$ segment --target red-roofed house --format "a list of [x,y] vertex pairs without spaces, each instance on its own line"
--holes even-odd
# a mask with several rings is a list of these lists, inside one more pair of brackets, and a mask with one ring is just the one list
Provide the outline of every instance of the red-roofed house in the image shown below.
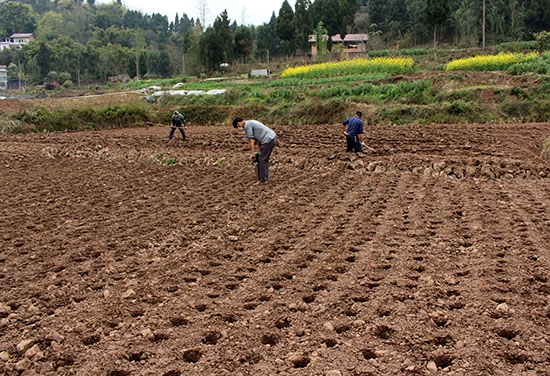
[[[331,37],[333,45],[333,52],[335,49],[346,55],[351,56],[357,54],[365,54],[367,51],[368,34],[346,34],[343,39],[339,33]],[[309,35],[309,41],[311,44],[311,54],[315,57],[317,54],[316,35]]]

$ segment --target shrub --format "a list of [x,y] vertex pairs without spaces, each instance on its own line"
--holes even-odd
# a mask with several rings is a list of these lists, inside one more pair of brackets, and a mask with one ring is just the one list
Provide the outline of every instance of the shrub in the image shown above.
[[546,61],[542,59],[536,59],[538,60],[512,64],[507,70],[508,73],[512,75],[519,75],[529,73],[546,74],[550,74],[550,61]]
[[519,87],[516,86],[510,89],[510,94],[518,97],[519,98],[524,99],[528,97],[528,95],[525,91],[525,90]]
[[537,51],[537,45],[536,41],[514,41],[512,42],[504,42],[497,46],[497,50],[503,52],[512,52],[517,53],[527,51]]
[[550,50],[550,32],[546,31],[542,31],[534,34],[536,42],[537,48],[541,53],[544,51]]
[[549,98],[550,96],[550,77],[548,77],[545,81],[540,84],[534,91],[534,93],[542,98]]
[[462,115],[473,112],[473,108],[471,108],[470,104],[462,100],[457,100],[453,102],[452,102],[448,110],[450,114],[455,115]]
[[546,100],[533,100],[527,101],[525,100],[521,101],[512,101],[504,103],[501,109],[503,113],[507,118],[509,120],[524,122],[546,122],[550,121],[550,101]]

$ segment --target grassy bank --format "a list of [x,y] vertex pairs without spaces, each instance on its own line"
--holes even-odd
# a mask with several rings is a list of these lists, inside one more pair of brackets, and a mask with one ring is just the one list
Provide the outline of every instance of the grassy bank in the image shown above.
[[[539,55],[531,54],[525,59],[510,63],[510,58],[503,63],[502,55],[495,57],[473,58],[476,67],[500,63],[503,69],[458,69],[472,62],[465,58],[437,67],[428,68],[414,58],[359,60],[330,64],[292,67],[269,78],[226,77],[213,80],[201,80],[184,77],[152,82],[135,82],[126,86],[124,90],[135,90],[152,85],[159,86],[165,91],[180,90],[179,94],[161,95],[152,103],[142,100],[113,105],[107,101],[105,105],[83,106],[73,109],[48,109],[40,107],[14,114],[11,118],[29,125],[33,130],[46,131],[141,126],[146,123],[168,123],[171,112],[178,108],[193,125],[212,125],[229,124],[231,118],[237,115],[247,118],[255,118],[267,123],[289,125],[338,123],[357,110],[363,111],[369,124],[374,125],[394,124],[546,122],[550,121],[550,53]],[[224,89],[224,94],[182,95],[182,91],[207,91]],[[172,87],[177,83],[181,84],[176,90]]]

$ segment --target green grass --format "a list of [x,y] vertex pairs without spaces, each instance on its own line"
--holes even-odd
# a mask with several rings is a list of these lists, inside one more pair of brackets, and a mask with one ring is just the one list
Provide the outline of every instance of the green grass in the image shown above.
[[[167,124],[171,113],[175,108],[181,111],[192,125],[227,125],[236,114],[246,118],[256,118],[271,124],[313,124],[338,123],[358,109],[369,109],[369,124],[444,123],[539,121],[550,121],[550,79],[547,71],[540,68],[550,65],[550,54],[548,52],[512,65],[499,75],[503,82],[482,82],[469,86],[463,85],[470,74],[466,71],[458,71],[442,76],[431,65],[429,69],[396,73],[390,70],[369,72],[357,71],[358,61],[345,64],[316,66],[320,73],[250,80],[237,77],[221,80],[199,80],[187,77],[178,77],[168,80],[144,80],[130,83],[124,88],[134,90],[141,87],[160,86],[167,91],[176,83],[183,82],[182,90],[202,90],[227,89],[225,94],[215,95],[161,96],[156,103],[136,102],[124,105],[64,110],[49,110],[42,108],[27,110],[6,118],[6,121],[16,120],[22,123],[21,130],[51,131],[141,126],[147,122]],[[527,83],[510,87],[507,77],[529,73]],[[408,53],[427,59],[420,51],[408,51]],[[452,84],[445,88],[447,82]],[[170,164],[176,161],[165,161]],[[327,75],[333,69],[337,70]]]

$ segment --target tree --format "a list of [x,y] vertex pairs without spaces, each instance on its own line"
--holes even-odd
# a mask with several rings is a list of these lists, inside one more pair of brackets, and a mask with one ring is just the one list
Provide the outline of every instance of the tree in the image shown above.
[[199,44],[200,54],[200,60],[209,72],[215,71],[220,69],[220,64],[232,62],[233,54],[233,34],[231,30],[229,20],[225,9],[215,20],[212,27],[208,27],[204,33],[201,36]]
[[176,12],[175,20],[173,24],[172,31],[173,34],[183,36],[187,33],[188,30],[194,26],[194,20],[188,18],[187,14],[184,13],[181,18],[178,18],[178,14]]
[[408,15],[408,33],[410,46],[414,46],[419,44],[423,44],[431,39],[430,31],[426,24],[425,17],[423,11],[424,0],[409,0],[406,4],[407,8],[406,12]]
[[31,6],[36,13],[41,14],[42,14],[50,10],[53,10],[55,6],[55,2],[54,2],[50,0],[21,0],[20,3],[27,4]]
[[389,2],[386,0],[368,0],[367,11],[369,15],[370,20],[370,24],[376,24],[378,28],[384,32],[386,29],[387,24],[386,15],[388,14]]
[[131,43],[134,54],[135,70],[135,76],[137,80],[141,79],[140,61],[144,50],[146,46],[143,29],[135,28],[132,33],[131,38]]
[[148,74],[152,76],[159,76],[163,78],[169,77],[171,70],[170,62],[169,57],[167,53],[163,51],[157,51],[149,53],[148,66]]
[[154,39],[158,45],[160,50],[168,38],[169,34],[169,27],[168,18],[158,13],[153,13],[153,15],[148,18],[148,30],[152,31],[155,37]]
[[13,62],[9,64],[9,65],[7,68],[8,72],[7,74],[9,78],[17,77],[19,73],[19,67]]
[[352,25],[353,25],[355,13],[359,10],[359,4],[357,0],[340,0],[339,5],[339,11],[341,19],[341,28],[339,32],[343,38],[347,33],[347,28]]
[[95,7],[95,25],[100,28],[105,29],[112,27],[122,27],[123,21],[123,17],[125,10],[120,4],[116,3],[109,3],[107,4],[100,4]]
[[47,76],[50,71],[51,67],[50,63],[52,54],[51,51],[45,42],[43,41],[38,43],[38,48],[35,55],[36,65],[38,69],[39,78],[43,79]]
[[217,45],[222,55],[222,60],[217,63],[228,63],[232,62],[233,56],[233,33],[230,27],[230,21],[226,10],[224,10],[215,20],[213,24],[213,29],[215,33],[217,41]]
[[75,1],[73,0],[57,0],[56,3],[55,9],[58,11],[62,12],[67,11],[72,11],[75,7],[77,5]]
[[244,63],[248,62],[248,60],[253,51],[254,46],[251,34],[249,28],[244,26],[238,26],[235,32],[234,44],[235,48],[234,53],[235,58],[240,59]]
[[73,40],[85,45],[95,26],[92,10],[89,6],[80,4],[70,11],[63,12],[63,21],[67,24],[65,27],[66,32]]
[[187,31],[184,37],[183,48],[182,74],[192,74],[198,76],[201,71],[200,48],[199,43],[200,45],[201,35],[203,34],[202,27],[199,23]]
[[70,72],[72,76],[78,77],[77,68],[78,70],[79,53],[81,49],[78,43],[74,42],[69,36],[64,36],[45,43],[47,43],[51,53],[51,69],[52,69],[58,72]]
[[434,59],[436,55],[437,37],[437,27],[443,24],[449,17],[449,8],[447,0],[426,0],[426,4],[424,10],[425,16],[427,21],[434,29],[433,33]]
[[387,35],[386,37],[394,41],[398,42],[405,37],[408,31],[410,16],[406,8],[405,0],[388,0],[388,12],[386,15],[386,24],[387,28],[386,31]]
[[452,19],[456,29],[456,42],[461,46],[477,46],[481,38],[481,13],[482,15],[481,1],[477,0],[461,0],[458,7],[452,14]]
[[294,13],[290,5],[287,0],[285,0],[282,5],[279,11],[279,15],[277,19],[276,28],[276,35],[280,38],[284,53],[288,56],[290,56],[295,53],[295,37],[296,31],[293,20],[294,18]]
[[30,33],[34,32],[37,16],[32,7],[26,4],[23,4],[17,1],[12,0],[8,0],[0,3],[0,36],[10,36],[15,33]]
[[24,50],[27,49],[15,49],[7,48],[9,49],[4,49],[0,51],[0,65],[8,66],[8,71],[10,65],[15,64],[18,69],[27,61]]
[[101,62],[100,57],[100,53],[98,49],[91,45],[86,45],[84,50],[82,52],[81,57],[82,67],[81,71],[83,79],[88,82],[100,80],[104,79],[102,73]]
[[310,0],[296,0],[294,16],[293,20],[296,38],[296,47],[303,52],[309,51],[310,47],[309,40],[309,35],[311,34],[313,27],[313,21],[309,9],[311,6]]
[[322,21],[319,21],[314,31],[316,41],[317,57],[317,61],[323,61],[326,54],[327,49],[328,31],[324,26]]
[[[341,32],[343,27],[342,23],[343,21],[341,16],[339,0],[316,0],[312,5],[311,10],[312,8],[313,20],[314,24],[317,25],[322,22],[327,31],[329,36],[332,36]],[[329,44],[329,50],[331,47]]]
[[526,10],[525,25],[529,34],[530,34],[542,31],[546,31],[550,30],[550,7],[549,0],[524,0],[523,3]]
[[214,71],[218,69],[220,63],[223,62],[223,55],[220,50],[217,46],[218,42],[215,30],[211,27],[208,27],[205,32],[201,36],[199,44],[200,50],[200,60],[203,66],[210,72]]
[[49,84],[55,84],[58,80],[59,75],[58,74],[56,71],[51,71],[47,73],[46,78],[46,82]]
[[255,53],[257,57],[267,57],[266,62],[269,63],[269,56],[276,56],[279,52],[279,48],[280,40],[275,31],[277,19],[273,11],[270,21],[256,28],[256,46]]
[[115,76],[127,73],[127,68],[132,55],[129,48],[121,46],[120,44],[116,44],[108,43],[108,44],[99,48],[99,55],[103,79],[107,81],[109,76]]
[[126,28],[132,29],[137,28],[143,28],[146,26],[146,22],[144,17],[142,13],[138,11],[131,10],[127,10],[124,14],[122,21],[122,26]]
[[206,0],[198,0],[198,1],[199,20],[202,27],[206,27],[207,23],[209,20],[207,19],[209,11],[208,7],[207,2]]
[[49,11],[42,16],[39,20],[36,28],[35,35],[35,39],[43,41],[52,41],[65,35],[66,35],[65,26],[62,15],[60,13]]

